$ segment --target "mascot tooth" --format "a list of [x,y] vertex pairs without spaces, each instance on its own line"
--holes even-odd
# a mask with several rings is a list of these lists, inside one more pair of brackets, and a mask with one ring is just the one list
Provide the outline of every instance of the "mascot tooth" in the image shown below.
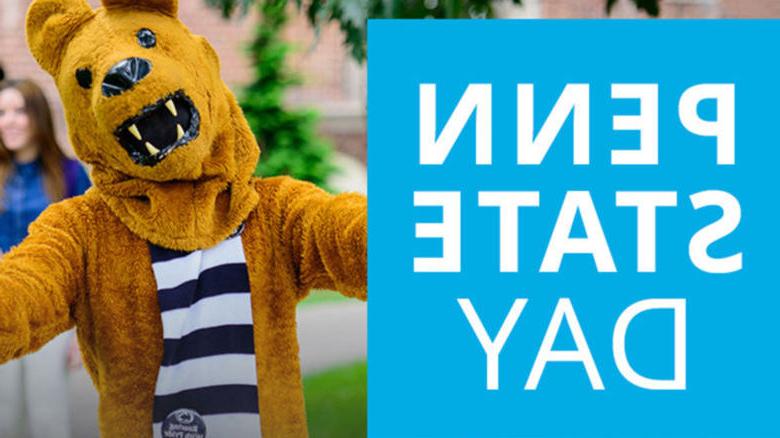
[[284,177],[259,179],[252,176],[260,151],[236,100],[220,78],[219,60],[206,39],[192,34],[177,18],[177,0],[102,0],[102,7],[94,10],[83,0],[33,0],[27,15],[27,40],[35,59],[55,80],[64,105],[71,143],[80,158],[91,165],[94,187],[84,195],[52,206],[31,226],[29,237],[0,261],[0,363],[33,352],[60,333],[76,325],[86,366],[100,396],[99,425],[102,437],[135,438],[173,436],[185,429],[194,437],[307,437],[295,322],[296,305],[313,288],[335,289],[350,297],[366,299],[366,198],[355,194],[331,196],[312,185]]

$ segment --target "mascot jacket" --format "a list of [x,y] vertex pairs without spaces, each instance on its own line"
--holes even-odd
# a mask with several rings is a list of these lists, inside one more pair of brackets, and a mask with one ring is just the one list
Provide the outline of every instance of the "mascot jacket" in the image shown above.
[[252,178],[260,150],[237,103],[221,79],[218,57],[205,39],[192,34],[177,18],[177,0],[102,0],[102,7],[94,11],[85,0],[34,0],[27,14],[27,41],[38,63],[53,76],[64,104],[70,139],[78,156],[91,165],[94,188],[82,196],[51,206],[31,225],[29,237],[0,261],[0,363],[23,356],[75,325],[87,368],[99,394],[99,424],[102,437],[192,436],[197,437],[301,437],[307,434],[296,334],[296,304],[313,288],[333,289],[355,298],[366,298],[366,198],[353,194],[331,196],[312,185],[287,178]]

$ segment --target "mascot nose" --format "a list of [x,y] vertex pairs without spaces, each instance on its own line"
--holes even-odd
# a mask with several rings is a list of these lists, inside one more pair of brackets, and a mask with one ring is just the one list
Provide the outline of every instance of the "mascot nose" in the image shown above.
[[150,73],[151,69],[151,64],[148,60],[140,58],[129,58],[119,62],[112,67],[106,75],[103,81],[102,88],[103,96],[110,97],[116,96],[130,89]]

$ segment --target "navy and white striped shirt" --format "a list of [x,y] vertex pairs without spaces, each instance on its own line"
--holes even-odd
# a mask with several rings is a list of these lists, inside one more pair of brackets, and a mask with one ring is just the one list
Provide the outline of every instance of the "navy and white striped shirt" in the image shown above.
[[157,283],[159,304],[163,323],[164,353],[156,385],[153,419],[154,437],[194,436],[199,438],[246,437],[261,437],[250,289],[240,232],[213,248],[191,252],[173,251],[150,245],[153,269]]

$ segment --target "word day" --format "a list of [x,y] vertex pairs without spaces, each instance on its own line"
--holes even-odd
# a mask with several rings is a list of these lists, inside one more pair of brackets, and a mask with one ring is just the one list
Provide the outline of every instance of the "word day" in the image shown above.
[[[650,390],[686,390],[686,299],[647,299],[632,304],[619,315],[614,326],[612,347],[615,364],[621,375],[630,383],[639,388]],[[580,362],[583,366],[593,390],[604,390],[605,386],[601,377],[570,299],[561,297],[558,301],[530,372],[524,388],[528,391],[537,390],[541,378],[547,364],[553,362]],[[631,365],[626,350],[626,335],[630,324],[639,314],[654,310],[671,310],[674,315],[673,323],[674,327],[674,376],[670,379],[656,379],[639,374]],[[490,338],[470,299],[462,298],[458,302],[471,327],[486,355],[487,369],[486,390],[499,390],[499,355],[528,302],[525,298],[515,300],[494,339]],[[567,324],[576,347],[574,350],[552,350],[564,319]]]

